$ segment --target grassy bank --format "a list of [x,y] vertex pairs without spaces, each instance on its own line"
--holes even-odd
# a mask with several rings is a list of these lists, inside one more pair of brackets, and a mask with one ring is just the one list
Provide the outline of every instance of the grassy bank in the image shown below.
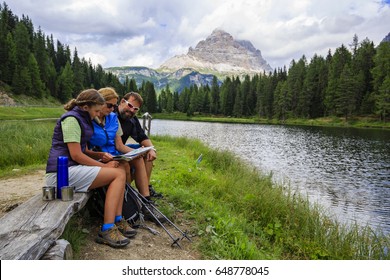
[[162,113],[153,113],[153,119],[165,119],[189,121],[199,121],[214,122],[231,123],[254,124],[264,124],[287,125],[321,126],[334,127],[345,127],[368,128],[390,129],[390,123],[389,121],[385,123],[371,117],[355,117],[346,121],[344,118],[332,117],[328,117],[313,119],[288,119],[284,121],[256,117],[242,118],[226,117],[206,115],[200,115],[188,116],[183,113],[174,113],[170,114]]
[[[174,221],[185,220],[185,227],[195,234],[195,244],[205,258],[217,259],[390,259],[387,251],[390,245],[389,237],[377,235],[369,228],[354,226],[347,228],[327,218],[326,211],[316,206],[311,206],[306,199],[294,194],[290,188],[273,184],[269,175],[260,173],[227,152],[212,150],[198,141],[181,138],[161,137],[152,138],[158,152],[158,159],[155,163],[152,182],[156,189],[164,193],[163,208]],[[0,123],[0,144],[3,148],[0,160],[1,177],[13,175],[13,168],[21,168],[22,172],[31,168],[43,168],[47,157],[55,121],[24,122],[4,121]],[[199,164],[195,163],[202,153],[203,159]]]
[[[168,137],[157,137],[153,140],[158,149],[158,156],[153,177],[155,187],[165,193],[169,201],[184,212],[186,219],[193,221],[193,230],[199,237],[198,246],[206,258],[217,259],[375,259],[390,258],[383,254],[390,244],[388,238],[375,235],[370,228],[360,228],[356,225],[348,228],[327,218],[324,210],[316,206],[310,206],[307,200],[295,195],[286,187],[274,185],[269,176],[260,174],[251,167],[242,162],[229,153],[211,150],[199,142],[183,138],[175,139]],[[197,166],[196,162],[201,153],[204,159]]]

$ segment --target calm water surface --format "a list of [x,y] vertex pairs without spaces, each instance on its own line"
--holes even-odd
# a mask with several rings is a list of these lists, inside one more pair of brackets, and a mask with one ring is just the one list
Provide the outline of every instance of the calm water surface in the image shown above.
[[238,152],[244,150],[248,151],[240,156],[265,173],[272,172],[274,180],[291,186],[298,189],[302,194],[307,195],[312,202],[317,202],[326,207],[330,215],[343,222],[356,221],[360,224],[382,229],[385,233],[390,234],[390,131],[358,129],[309,127],[288,126],[231,124],[162,120],[153,120],[151,129],[152,135],[163,135],[182,136],[200,139],[211,147]]

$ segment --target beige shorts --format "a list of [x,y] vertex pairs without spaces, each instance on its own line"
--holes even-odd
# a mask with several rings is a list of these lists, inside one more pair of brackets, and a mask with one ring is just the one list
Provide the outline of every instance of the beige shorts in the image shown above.
[[[76,192],[89,192],[89,187],[93,182],[96,178],[101,168],[102,167],[94,166],[77,165],[69,167],[69,186],[75,187]],[[47,173],[45,176],[47,186],[57,186],[57,173]]]

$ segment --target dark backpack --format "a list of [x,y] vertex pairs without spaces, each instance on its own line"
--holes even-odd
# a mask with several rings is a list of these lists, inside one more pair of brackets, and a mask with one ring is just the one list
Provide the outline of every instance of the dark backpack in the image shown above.
[[[141,211],[142,205],[138,198],[130,188],[133,188],[128,184],[126,184],[122,212],[123,217],[133,226],[135,226],[139,220]],[[107,191],[107,187],[104,187],[95,189],[92,197],[94,201],[94,207],[98,214],[102,217],[104,216],[104,205]]]

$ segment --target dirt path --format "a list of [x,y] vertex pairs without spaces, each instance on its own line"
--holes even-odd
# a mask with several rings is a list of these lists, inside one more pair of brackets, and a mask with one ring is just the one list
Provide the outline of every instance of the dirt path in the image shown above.
[[[125,260],[129,259],[140,260],[190,260],[201,259],[200,254],[193,249],[194,244],[184,239],[180,242],[182,249],[175,247],[171,247],[171,239],[163,229],[147,221],[147,226],[157,230],[160,234],[154,235],[145,229],[139,229],[137,235],[128,246],[122,249],[114,249],[108,246],[97,244],[94,240],[100,226],[98,221],[93,224],[90,222],[83,224],[84,231],[89,232],[86,242],[79,255],[79,259],[92,260]],[[41,192],[42,186],[44,186],[44,171],[41,170],[29,175],[17,176],[16,174],[14,178],[0,180],[0,217],[2,216],[33,196]],[[178,225],[180,229],[184,230],[190,226],[185,221],[179,222]],[[168,226],[168,230],[173,234],[176,234],[174,228]],[[193,238],[195,243],[197,241]]]

